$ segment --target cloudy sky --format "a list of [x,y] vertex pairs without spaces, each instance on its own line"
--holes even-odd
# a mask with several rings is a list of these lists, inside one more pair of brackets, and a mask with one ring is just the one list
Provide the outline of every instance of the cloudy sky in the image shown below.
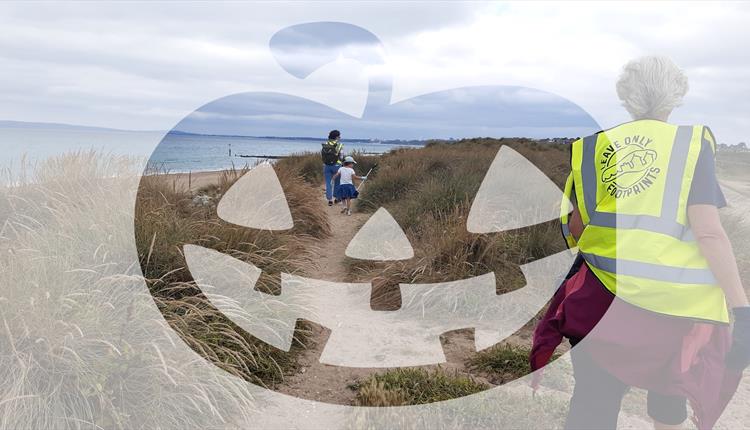
[[614,83],[625,61],[644,54],[668,54],[688,73],[691,89],[683,105],[672,118],[673,122],[710,124],[720,142],[733,143],[750,139],[750,58],[745,50],[750,37],[750,5],[739,3],[566,3],[360,3],[145,3],[1,3],[0,11],[0,120],[58,122],[117,128],[168,130],[202,105],[228,95],[251,91],[272,91],[308,98],[352,115],[362,114],[367,97],[368,74],[373,69],[344,56],[313,72],[306,80],[299,79],[284,71],[268,49],[272,35],[285,26],[314,21],[342,21],[366,28],[382,40],[385,62],[377,70],[393,77],[393,103],[429,93],[467,86],[520,86],[554,94],[583,108],[597,123],[607,127],[628,120],[615,95]]

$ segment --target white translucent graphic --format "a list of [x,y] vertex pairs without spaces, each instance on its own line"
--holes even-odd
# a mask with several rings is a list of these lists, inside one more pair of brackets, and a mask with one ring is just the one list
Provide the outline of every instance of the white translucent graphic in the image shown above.
[[260,273],[256,267],[224,254],[194,245],[184,247],[187,262],[196,281],[213,304],[235,323],[256,337],[287,352],[291,347],[296,319],[304,319],[317,323],[332,331],[320,358],[320,363],[348,367],[383,368],[440,364],[446,362],[439,336],[450,331],[467,328],[475,329],[475,346],[477,351],[493,346],[518,330],[544,306],[560,281],[559,276],[572,264],[572,255],[564,252],[521,266],[527,281],[526,287],[497,296],[495,276],[491,273],[464,280],[432,284],[400,284],[403,307],[394,311],[375,311],[370,308],[371,283],[341,283],[282,274],[282,295],[274,296],[256,291],[252,288]]
[[347,246],[345,253],[348,257],[366,260],[385,261],[411,259],[414,255],[414,251],[408,239],[400,226],[385,208],[380,208],[374,213],[357,233]]
[[296,295],[292,289],[284,289],[280,297],[258,291],[253,288],[262,271],[250,263],[244,262],[214,250],[194,245],[185,245],[183,249],[185,258],[194,280],[212,304],[237,325],[261,340],[277,348],[287,351],[291,348],[296,319],[293,315],[301,315],[299,304],[313,296]]
[[218,216],[228,222],[246,227],[264,230],[286,230],[293,227],[293,221],[284,192],[273,168],[269,163],[263,163],[251,169],[245,174],[228,190],[219,203],[217,209]]
[[474,233],[490,233],[511,230],[531,226],[558,218],[561,199],[563,195],[560,189],[541,171],[532,163],[520,154],[505,144],[499,150],[478,190],[471,207],[467,222],[468,231]]

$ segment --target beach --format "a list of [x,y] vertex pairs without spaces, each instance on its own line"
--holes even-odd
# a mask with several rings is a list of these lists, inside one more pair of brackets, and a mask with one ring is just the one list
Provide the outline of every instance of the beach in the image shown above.
[[217,184],[223,171],[217,171],[190,172],[188,173],[172,173],[161,175],[155,175],[163,177],[164,180],[172,183],[174,189],[185,191],[195,192],[204,187]]

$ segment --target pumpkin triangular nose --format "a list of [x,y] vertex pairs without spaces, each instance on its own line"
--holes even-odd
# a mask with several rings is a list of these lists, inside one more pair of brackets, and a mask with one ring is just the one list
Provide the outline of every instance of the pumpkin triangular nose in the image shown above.
[[403,260],[412,258],[414,254],[412,246],[400,226],[385,208],[380,208],[365,224],[357,233],[347,246],[345,253],[348,257],[360,259],[381,261],[392,260]]

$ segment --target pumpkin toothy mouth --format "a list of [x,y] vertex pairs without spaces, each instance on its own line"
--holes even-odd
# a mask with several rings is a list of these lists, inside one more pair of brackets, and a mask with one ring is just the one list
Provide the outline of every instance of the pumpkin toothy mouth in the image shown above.
[[496,295],[495,274],[490,273],[466,279],[432,284],[400,284],[402,307],[393,311],[373,311],[370,305],[372,283],[347,283],[313,279],[281,273],[281,295],[267,294],[253,289],[262,269],[217,251],[196,245],[184,245],[184,254],[193,278],[212,304],[242,329],[274,347],[287,351],[291,348],[296,320],[302,319],[314,322],[329,329],[331,333],[320,357],[320,363],[338,366],[376,368],[432,365],[446,362],[439,335],[454,330],[470,328],[475,329],[475,347],[478,352],[496,344],[521,328],[545,305],[557,285],[554,277],[571,264],[571,254],[566,251],[520,266],[528,284],[522,288],[500,295]]

